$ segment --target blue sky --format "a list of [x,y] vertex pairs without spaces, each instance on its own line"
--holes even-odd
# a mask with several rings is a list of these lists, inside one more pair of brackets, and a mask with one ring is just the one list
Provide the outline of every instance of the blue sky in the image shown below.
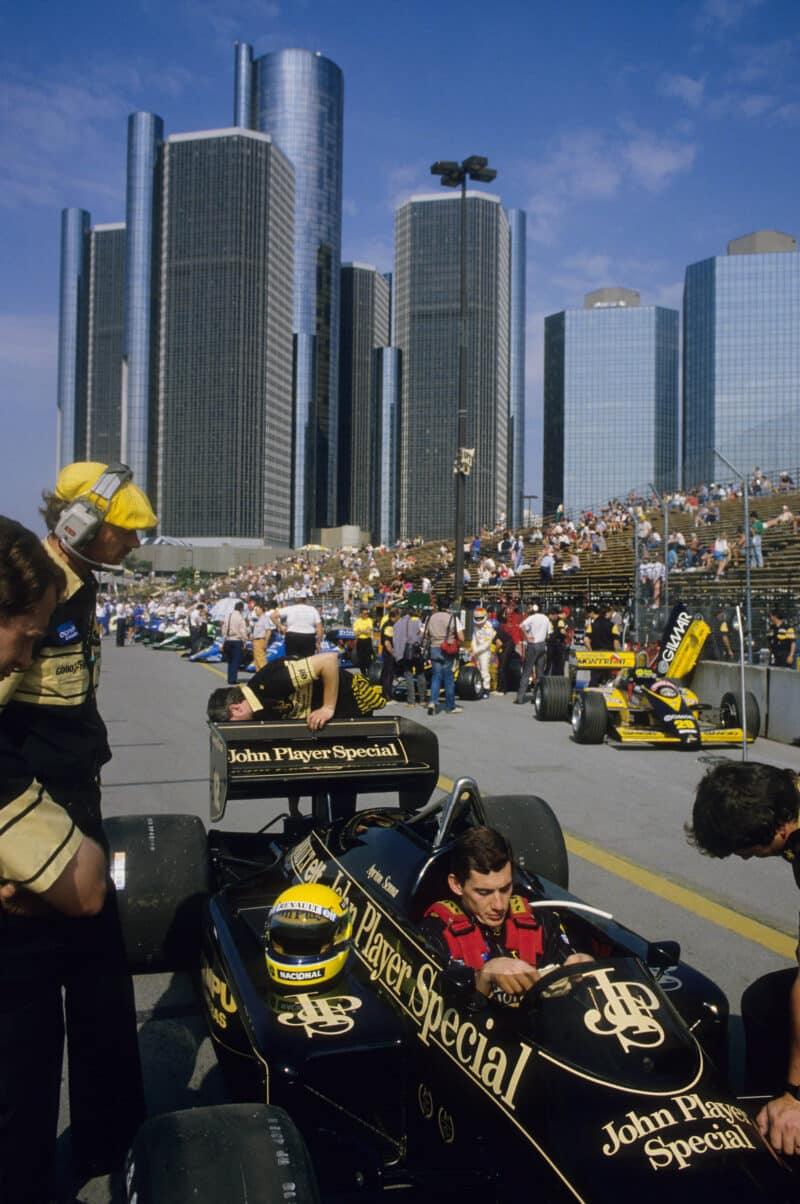
[[392,268],[394,209],[408,194],[431,190],[430,163],[484,153],[499,173],[492,191],[528,213],[527,491],[540,493],[543,317],[581,304],[584,292],[608,284],[638,288],[644,302],[679,306],[685,265],[725,251],[727,240],[763,227],[800,235],[800,6],[796,0],[697,0],[687,3],[514,0],[404,0],[394,3],[357,0],[128,0],[123,4],[82,1],[68,5],[4,2],[0,70],[0,238],[0,410],[3,430],[0,510],[39,528],[36,510],[41,489],[52,485],[55,461],[59,216],[62,206],[86,207],[95,223],[124,220],[126,118],[131,110],[152,110],[163,116],[167,133],[223,127],[232,123],[233,41],[251,41],[257,53],[293,46],[321,51],[340,65],[345,75],[345,117],[343,258]]

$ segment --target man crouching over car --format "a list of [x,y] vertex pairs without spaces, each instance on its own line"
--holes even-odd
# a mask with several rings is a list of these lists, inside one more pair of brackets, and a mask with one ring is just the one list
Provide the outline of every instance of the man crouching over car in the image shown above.
[[207,707],[208,718],[213,722],[238,721],[279,721],[303,719],[311,731],[319,730],[332,719],[362,718],[387,705],[379,686],[373,686],[361,673],[352,673],[341,667],[337,653],[323,653],[299,660],[276,659],[254,674],[245,685],[217,689],[210,696]]
[[539,920],[526,896],[513,894],[512,850],[506,838],[496,830],[486,827],[475,827],[460,836],[453,845],[448,885],[454,897],[438,901],[429,907],[422,922],[423,931],[446,961],[459,962],[475,970],[475,985],[478,992],[515,1007],[525,994],[539,980],[542,968],[593,960],[587,955],[573,952],[558,916],[548,909]]

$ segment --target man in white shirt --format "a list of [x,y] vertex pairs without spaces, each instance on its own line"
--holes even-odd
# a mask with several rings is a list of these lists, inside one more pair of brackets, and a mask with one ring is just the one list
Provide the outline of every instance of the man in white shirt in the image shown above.
[[271,611],[270,618],[277,627],[285,633],[285,654],[287,658],[296,659],[315,655],[320,649],[323,633],[322,621],[319,611],[314,607],[306,603],[299,603]]
[[548,637],[552,631],[552,625],[547,615],[541,612],[536,604],[532,603],[526,617],[520,625],[520,631],[526,641],[524,662],[515,704],[520,705],[524,703],[526,692],[533,673],[535,682],[544,672]]

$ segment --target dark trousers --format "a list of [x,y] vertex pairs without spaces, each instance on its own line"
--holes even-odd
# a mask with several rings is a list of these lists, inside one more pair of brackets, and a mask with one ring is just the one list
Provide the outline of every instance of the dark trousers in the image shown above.
[[121,616],[117,618],[116,631],[116,646],[124,646],[125,642],[127,620],[125,616]]
[[384,698],[388,700],[393,697],[393,686],[395,674],[395,658],[391,653],[384,651],[382,655],[381,680],[381,687]]
[[285,658],[300,659],[316,655],[316,634],[287,632],[285,636]]
[[75,1164],[86,1177],[121,1167],[128,1146],[146,1113],[138,1049],[133,988],[121,939],[114,891],[111,886],[101,915],[81,921],[58,916],[36,919],[0,915],[0,1199],[6,1204],[39,1204],[54,1197],[55,1158],[64,1035],[66,1028],[69,1056],[69,1088],[72,1148]]
[[780,1095],[787,1079],[788,1058],[790,1045],[790,995],[798,974],[797,967],[770,973],[759,978],[746,989],[742,996],[741,1011],[745,1034],[745,1093]]
[[227,681],[229,685],[238,683],[239,670],[242,662],[244,651],[244,642],[241,640],[230,639],[226,641],[228,654],[227,673]]
[[360,671],[364,676],[368,676],[369,667],[374,657],[374,652],[371,638],[358,637],[355,643],[355,656],[357,665]]

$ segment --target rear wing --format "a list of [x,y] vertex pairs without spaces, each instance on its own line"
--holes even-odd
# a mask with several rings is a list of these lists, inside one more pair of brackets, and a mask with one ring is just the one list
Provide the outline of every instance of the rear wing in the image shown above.
[[656,672],[663,677],[674,679],[682,678],[692,671],[698,661],[703,647],[710,632],[710,628],[701,614],[693,614],[678,602],[671,612],[664,629],[655,665]]
[[635,651],[616,651],[610,650],[590,651],[586,649],[578,648],[574,653],[577,669],[590,669],[599,668],[616,670],[635,667],[637,655]]
[[311,732],[304,722],[210,722],[210,818],[215,823],[223,818],[228,800],[240,799],[301,797],[355,790],[367,794],[398,792],[401,806],[414,810],[427,802],[436,785],[439,774],[438,740],[431,730],[408,719],[391,717],[332,721],[318,732]]

